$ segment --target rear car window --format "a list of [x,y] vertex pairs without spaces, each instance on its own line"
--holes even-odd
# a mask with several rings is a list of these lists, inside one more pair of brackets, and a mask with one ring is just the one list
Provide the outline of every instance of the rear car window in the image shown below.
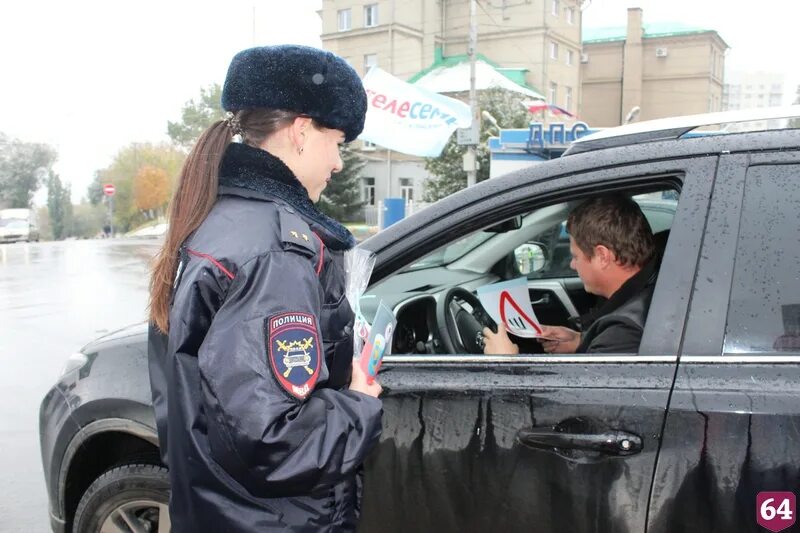
[[741,219],[736,251],[724,347],[725,353],[782,352],[800,352],[800,246],[797,241],[800,233],[800,165],[768,165],[751,167],[746,175]]

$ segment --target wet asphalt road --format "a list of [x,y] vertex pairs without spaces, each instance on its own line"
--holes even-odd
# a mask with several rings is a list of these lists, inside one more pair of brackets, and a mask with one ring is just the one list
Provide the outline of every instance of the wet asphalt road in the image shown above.
[[33,533],[49,531],[48,506],[39,448],[38,417],[39,403],[49,388],[54,384],[67,357],[95,337],[144,320],[147,300],[147,272],[149,261],[159,245],[156,241],[95,240],[61,242],[0,244],[0,379],[0,532],[18,532]]

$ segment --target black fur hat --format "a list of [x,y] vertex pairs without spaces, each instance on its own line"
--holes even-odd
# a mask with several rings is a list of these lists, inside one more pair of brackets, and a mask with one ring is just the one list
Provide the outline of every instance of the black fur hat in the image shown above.
[[366,94],[361,81],[354,69],[341,58],[330,52],[310,47],[294,45],[280,45],[251,48],[240,52],[233,58],[228,70],[222,93],[222,106],[227,112],[251,108],[266,108],[293,111],[307,115],[325,127],[343,131],[348,142],[356,138],[363,129],[367,105]]

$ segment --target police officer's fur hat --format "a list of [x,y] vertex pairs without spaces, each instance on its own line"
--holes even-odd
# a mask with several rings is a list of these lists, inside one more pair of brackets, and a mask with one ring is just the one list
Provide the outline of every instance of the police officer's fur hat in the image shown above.
[[278,45],[252,48],[239,52],[233,59],[229,67],[222,93],[222,106],[227,112],[251,108],[266,108],[292,111],[307,115],[323,126],[343,131],[348,142],[356,138],[363,129],[367,105],[366,94],[361,81],[354,69],[341,58],[329,52],[314,48],[295,45]]

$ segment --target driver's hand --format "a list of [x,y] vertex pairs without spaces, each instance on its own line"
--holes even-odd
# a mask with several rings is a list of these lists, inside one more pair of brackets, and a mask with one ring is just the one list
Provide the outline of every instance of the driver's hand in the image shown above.
[[484,354],[491,355],[498,355],[519,354],[519,349],[517,345],[510,340],[503,323],[499,323],[497,333],[493,333],[489,328],[485,327],[482,331],[485,340],[484,349]]
[[542,338],[538,339],[546,353],[575,353],[581,341],[581,333],[562,326],[546,326],[542,325]]

